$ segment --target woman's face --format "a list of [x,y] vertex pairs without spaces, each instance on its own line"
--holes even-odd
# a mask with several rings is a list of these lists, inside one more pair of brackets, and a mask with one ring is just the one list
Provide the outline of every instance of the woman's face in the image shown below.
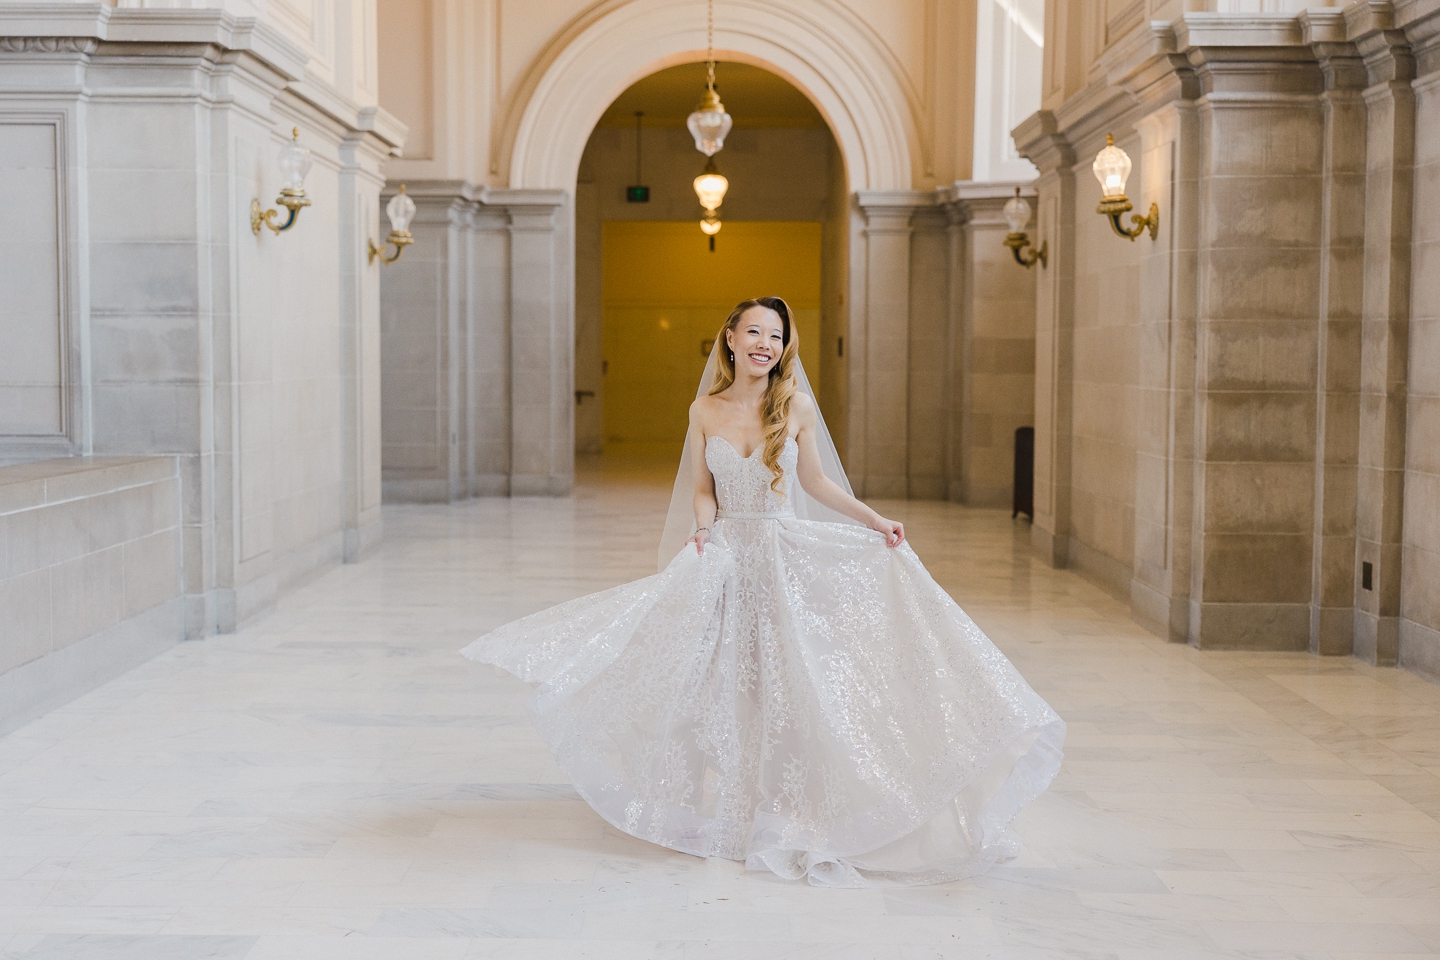
[[783,323],[777,312],[767,307],[753,306],[745,312],[736,326],[727,332],[727,342],[734,355],[736,375],[766,376],[778,361],[784,349],[783,336]]

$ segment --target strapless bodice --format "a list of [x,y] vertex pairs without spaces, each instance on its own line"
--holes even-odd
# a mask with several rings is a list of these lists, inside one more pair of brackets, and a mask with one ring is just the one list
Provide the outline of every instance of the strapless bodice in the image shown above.
[[798,446],[793,438],[787,438],[779,460],[784,477],[779,493],[771,489],[772,473],[762,460],[763,447],[757,447],[749,457],[742,457],[728,441],[718,436],[709,436],[706,445],[706,462],[715,480],[717,503],[722,515],[772,514],[793,512],[789,492],[798,457]]

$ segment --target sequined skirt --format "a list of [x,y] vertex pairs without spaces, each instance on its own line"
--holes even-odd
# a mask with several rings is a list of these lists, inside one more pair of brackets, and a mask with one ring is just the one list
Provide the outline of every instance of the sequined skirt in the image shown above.
[[537,685],[532,705],[537,727],[580,794],[610,823],[636,837],[697,856],[722,856],[792,879],[842,886],[938,882],[974,875],[1017,850],[1009,822],[1051,782],[1060,765],[1065,725],[978,627],[931,578],[908,544],[889,549],[880,534],[863,528],[778,517],[731,516],[718,519],[703,556],[690,544],[658,575],[565,603],[496,629],[462,651]]

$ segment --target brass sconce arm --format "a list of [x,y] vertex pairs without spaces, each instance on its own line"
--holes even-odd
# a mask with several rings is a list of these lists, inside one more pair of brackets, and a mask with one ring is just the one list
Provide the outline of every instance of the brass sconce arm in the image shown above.
[[1133,205],[1122,195],[1111,199],[1102,200],[1096,211],[1107,216],[1115,233],[1133,241],[1148,229],[1151,239],[1158,239],[1159,211],[1157,202],[1151,204],[1146,216],[1134,213],[1130,218],[1133,227],[1128,228],[1121,226],[1122,215],[1133,209]]
[[[1043,242],[1038,248],[1030,245],[1028,235],[1022,232],[1008,234],[1003,244],[1011,249],[1017,263],[1026,268],[1033,266],[1037,261],[1041,264],[1042,268],[1047,266],[1048,256],[1048,240]],[[1029,253],[1022,254],[1022,250],[1029,245]]]
[[250,222],[252,233],[259,235],[262,225],[278,235],[294,226],[300,209],[312,204],[303,191],[293,192],[287,189],[277,198],[276,203],[288,209],[288,217],[283,225],[276,226],[275,219],[280,214],[277,209],[263,210],[258,199],[252,199],[250,214]]
[[[378,257],[382,264],[391,264],[400,259],[406,246],[414,242],[413,237],[408,231],[393,231],[387,236],[385,246],[377,247],[372,240],[367,239],[368,251],[368,258],[367,262],[373,264]],[[394,255],[389,255],[386,251],[386,246],[394,246]]]

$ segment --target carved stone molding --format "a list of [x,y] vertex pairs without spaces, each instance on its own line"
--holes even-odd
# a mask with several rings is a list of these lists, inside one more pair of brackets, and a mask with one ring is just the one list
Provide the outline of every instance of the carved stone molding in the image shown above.
[[[827,120],[841,150],[851,190],[906,190],[912,185],[921,140],[903,69],[873,33],[851,17],[838,15],[843,7],[812,0],[792,0],[784,4],[753,2],[733,4],[716,23],[715,47],[729,51],[736,59],[774,70],[811,97]],[[525,76],[500,132],[501,179],[514,188],[567,189],[574,184],[579,160],[595,120],[610,102],[635,79],[637,63],[649,70],[699,59],[695,51],[704,49],[702,6],[673,0],[600,0],[558,36]],[[616,49],[631,51],[628,57],[616,58]]]
[[43,53],[89,54],[94,52],[98,45],[98,39],[86,37],[0,37],[0,52],[13,53]]

